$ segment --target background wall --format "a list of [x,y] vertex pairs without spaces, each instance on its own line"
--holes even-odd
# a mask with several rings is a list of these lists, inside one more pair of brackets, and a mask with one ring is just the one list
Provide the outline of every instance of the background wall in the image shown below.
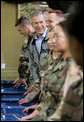
[[1,71],[1,80],[14,80],[18,75],[17,69],[18,65],[18,61],[20,50],[21,47],[25,38],[16,31],[15,26],[14,26],[16,21],[17,15],[17,5],[15,4],[13,4],[1,1],[1,63],[5,63],[6,68],[2,70]]

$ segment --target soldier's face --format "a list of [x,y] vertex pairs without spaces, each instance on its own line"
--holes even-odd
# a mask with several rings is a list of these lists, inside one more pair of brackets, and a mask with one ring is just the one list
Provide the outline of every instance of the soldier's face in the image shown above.
[[53,45],[55,41],[55,39],[53,37],[53,31],[52,31],[48,33],[48,43],[50,50],[54,51],[52,50],[54,50],[54,46]]
[[23,27],[19,25],[16,27],[17,31],[19,31],[20,34],[26,36],[27,36],[29,32],[29,28],[28,25],[23,26]]
[[42,15],[37,15],[39,16],[34,16],[33,19],[33,24],[32,22],[33,27],[39,37],[41,35],[45,32],[46,26],[46,21],[45,23],[44,19]]
[[59,23],[59,19],[57,15],[55,14],[57,13],[49,13],[47,19],[47,26],[50,32],[54,27],[55,29],[55,26]]
[[52,50],[57,52],[61,52],[65,51],[68,47],[67,44],[67,40],[65,35],[62,29],[58,24],[57,26],[53,31],[53,33],[48,42],[50,49],[52,49]]

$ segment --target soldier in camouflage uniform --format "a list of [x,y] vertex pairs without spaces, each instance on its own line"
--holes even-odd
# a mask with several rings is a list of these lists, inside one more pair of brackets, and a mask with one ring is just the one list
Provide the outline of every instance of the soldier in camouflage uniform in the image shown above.
[[[39,96],[40,103],[38,105],[35,109],[35,110],[32,114],[32,118],[34,119],[30,120],[31,119],[31,115],[22,118],[21,121],[23,120],[38,121],[43,121],[47,120],[47,117],[53,114],[55,111],[59,103],[62,98],[62,88],[65,81],[66,76],[68,68],[69,68],[70,60],[70,56],[68,50],[65,48],[67,48],[66,39],[64,34],[60,26],[58,25],[56,28],[55,32],[53,32],[53,35],[55,39],[51,41],[48,41],[48,42],[50,46],[49,46],[51,50],[54,50],[54,53],[50,54],[47,58],[42,61],[41,69],[43,69],[46,64],[46,71],[44,72],[42,71],[40,75],[41,75],[41,81],[39,82],[38,83],[40,95]],[[56,57],[57,53],[57,52],[61,52],[61,54],[58,54],[59,55],[57,59],[57,55]],[[35,89],[37,88],[38,90],[38,87],[34,86],[36,87]],[[23,110],[26,111],[27,111],[27,109]],[[57,34],[55,37],[55,33]],[[65,52],[63,55],[63,51]],[[58,34],[59,33],[61,34]],[[36,115],[37,114],[39,115]]]
[[[47,73],[48,71],[48,67],[50,67],[52,63],[51,52],[50,50],[50,52],[41,62],[39,66],[39,76],[40,76],[29,88],[31,87],[32,90],[29,92],[25,98],[20,100],[19,103],[20,104],[27,103],[33,101],[38,102],[38,100],[37,100],[40,93],[40,85],[41,81],[40,77],[44,75],[46,71]],[[37,98],[36,100],[34,99]]]
[[80,67],[78,67],[74,61],[72,61],[68,71],[65,83],[63,87],[63,97],[58,107],[55,112],[51,117],[47,118],[48,121],[75,121],[79,120],[77,121],[81,120],[83,114],[81,108],[82,108],[82,104],[84,103],[82,103],[80,95],[83,95],[82,87],[83,87],[82,81],[83,75],[82,70],[81,72]]
[[[14,83],[15,83],[15,84],[14,88],[18,88],[22,83],[26,85],[26,88],[28,83],[29,86],[29,77],[28,79],[29,75],[29,68],[28,63],[29,65],[28,61],[29,63],[29,46],[30,42],[34,35],[34,31],[32,26],[31,25],[29,20],[25,17],[20,17],[22,18],[18,19],[15,25],[16,28],[20,33],[21,34],[25,36],[28,36],[26,40],[25,40],[23,44],[20,52],[19,63],[18,71],[19,75],[19,78],[16,79]],[[27,80],[27,83],[26,82]]]
[[[83,76],[78,72],[77,71],[77,66],[75,67],[76,69],[76,73],[74,73],[73,77],[71,77],[72,71],[73,73],[73,68],[69,69],[71,70],[68,74],[65,84],[63,95],[63,98],[58,109],[57,110],[54,115],[49,118],[48,117],[48,121],[82,121],[83,119]],[[66,32],[68,39],[70,45],[69,45],[72,55],[76,62],[76,63],[82,67],[83,67],[83,34],[84,30],[83,25],[84,21],[82,17],[84,8],[84,2],[83,4],[81,0],[80,4],[76,4],[70,8],[70,15],[67,20],[63,25],[64,30],[67,30],[64,32]],[[77,77],[79,75],[80,76],[79,78]],[[70,81],[68,80],[71,79]],[[77,74],[77,76],[75,75]]]

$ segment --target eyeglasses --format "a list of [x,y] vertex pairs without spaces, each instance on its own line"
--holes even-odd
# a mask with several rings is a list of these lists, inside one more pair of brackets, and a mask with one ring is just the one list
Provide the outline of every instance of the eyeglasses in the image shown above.
[[53,40],[54,39],[59,40],[57,39],[65,38],[63,36],[55,34],[52,34],[54,35],[50,37],[47,39]]

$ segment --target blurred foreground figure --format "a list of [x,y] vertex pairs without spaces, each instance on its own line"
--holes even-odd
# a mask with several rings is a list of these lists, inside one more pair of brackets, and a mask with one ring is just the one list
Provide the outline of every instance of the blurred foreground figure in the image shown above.
[[70,15],[68,17],[67,21],[65,22],[63,27],[67,36],[69,41],[69,45],[72,55],[76,61],[78,65],[81,65],[79,66],[83,67],[83,38],[84,34],[83,36],[84,29],[83,25],[84,21],[83,14],[84,7],[84,3],[82,2],[78,2],[80,3],[75,4],[72,6],[71,6],[69,11]]
[[[84,4],[81,2],[78,3],[73,5],[69,10],[70,15],[69,16],[66,22],[62,23],[62,26],[68,38],[69,44],[70,49],[73,57],[75,60],[77,64],[74,65],[74,61],[71,65],[70,69],[69,69],[65,84],[64,86],[63,97],[59,106],[55,112],[52,116],[48,118],[48,121],[78,121],[82,121],[83,119],[83,76],[80,72],[81,78],[82,79],[77,78],[76,74],[78,74],[80,73],[77,73],[77,66],[79,66],[83,67],[83,31],[84,33],[83,24],[83,12]],[[73,64],[75,67],[75,71],[76,73],[73,75],[72,75],[74,70],[73,68]]]

